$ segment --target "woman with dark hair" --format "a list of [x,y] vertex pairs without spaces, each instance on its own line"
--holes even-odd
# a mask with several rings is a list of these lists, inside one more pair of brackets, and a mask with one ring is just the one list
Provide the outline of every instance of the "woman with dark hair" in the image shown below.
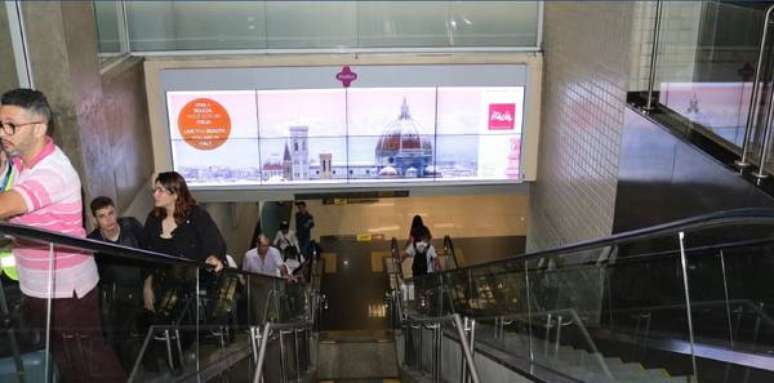
[[[206,263],[213,266],[215,271],[219,272],[225,264],[226,244],[220,232],[207,211],[199,206],[191,194],[183,177],[176,172],[159,173],[155,181],[153,190],[154,208],[148,215],[144,229],[146,245],[148,250],[186,258]],[[150,311],[155,311],[154,305],[155,301],[153,274],[145,279],[144,300],[145,308]],[[174,283],[183,283],[191,278],[186,278],[186,272],[174,267],[164,275]]]
[[432,238],[429,229],[424,224],[422,219],[420,215],[415,215],[412,220],[408,238],[406,243],[406,247],[411,244],[423,234],[426,229],[427,233],[428,237],[429,236],[428,240]]
[[[207,263],[217,272],[223,269],[225,262],[226,246],[223,237],[207,211],[199,206],[191,194],[183,177],[176,172],[165,172],[159,174],[155,180],[153,189],[154,208],[147,217],[144,229],[144,239],[148,250]],[[194,324],[197,314],[189,308],[196,307],[189,304],[196,296],[196,277],[198,270],[190,266],[174,265],[157,268],[144,279],[143,300],[145,309],[150,312],[148,324]],[[159,358],[166,359],[173,374],[182,373],[181,362],[182,355],[174,352],[163,358],[164,352],[158,345],[150,346],[142,363],[151,371],[159,370],[156,364]],[[216,280],[211,272],[199,273],[198,286],[204,290]],[[187,349],[195,339],[189,331],[181,335],[182,348]]]

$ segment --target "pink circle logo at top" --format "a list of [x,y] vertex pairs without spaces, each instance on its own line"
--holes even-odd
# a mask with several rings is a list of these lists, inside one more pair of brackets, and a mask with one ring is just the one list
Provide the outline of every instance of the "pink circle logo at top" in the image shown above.
[[357,79],[358,77],[357,73],[353,72],[349,66],[345,64],[342,68],[340,72],[336,74],[336,79],[341,82],[343,87],[347,88],[350,87],[351,83]]

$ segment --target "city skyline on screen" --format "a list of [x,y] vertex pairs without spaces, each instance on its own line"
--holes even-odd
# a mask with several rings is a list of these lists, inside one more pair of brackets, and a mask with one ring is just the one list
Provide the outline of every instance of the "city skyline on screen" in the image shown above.
[[167,102],[173,166],[194,186],[229,185],[263,185],[416,181],[494,180],[511,181],[520,179],[521,130],[523,123],[523,87],[409,87],[403,88],[383,88],[167,92]]

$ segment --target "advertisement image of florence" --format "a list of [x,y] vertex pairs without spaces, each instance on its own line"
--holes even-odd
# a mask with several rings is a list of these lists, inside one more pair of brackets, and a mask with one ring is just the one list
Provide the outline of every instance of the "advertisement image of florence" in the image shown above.
[[439,175],[433,162],[433,137],[420,135],[419,123],[411,117],[410,108],[406,99],[404,98],[398,117],[385,126],[374,147],[363,147],[362,150],[369,150],[374,153],[372,163],[348,163],[344,161],[335,165],[332,152],[321,151],[315,155],[309,153],[309,128],[305,126],[289,126],[289,138],[283,144],[281,161],[276,152],[269,154],[274,160],[265,161],[262,170],[262,180],[269,183],[282,182],[340,179],[365,179],[427,178],[431,179]]
[[255,113],[260,119],[239,126],[255,126],[257,135],[242,127],[241,134],[230,138],[219,148],[203,151],[180,140],[172,141],[176,169],[194,185],[251,184],[274,185],[316,183],[418,182],[456,180],[519,180],[521,139],[519,125],[521,121],[511,89],[444,89],[443,103],[436,101],[435,91],[404,89],[363,89],[353,97],[359,103],[345,111],[343,100],[350,95],[321,91],[306,100],[303,107],[291,108],[286,100],[295,93],[267,93],[263,113]]

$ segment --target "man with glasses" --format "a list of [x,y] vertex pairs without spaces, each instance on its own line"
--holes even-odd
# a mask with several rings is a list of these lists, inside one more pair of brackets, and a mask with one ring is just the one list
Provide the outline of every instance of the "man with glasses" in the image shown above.
[[[57,248],[52,249],[53,260],[49,259],[50,251],[48,246],[17,239],[13,249],[21,290],[26,297],[25,308],[27,324],[34,328],[45,329],[49,312],[48,305],[51,298],[51,349],[63,382],[123,381],[126,376],[113,351],[107,346],[101,333],[96,286],[99,280],[96,263],[92,256],[71,249]],[[30,89],[14,89],[0,96],[0,140],[4,149],[13,159],[18,174],[10,190],[0,192],[0,219],[77,237],[85,237],[82,219],[81,183],[78,175],[66,155],[56,146],[48,135],[52,122],[52,113],[46,98],[41,92]],[[53,271],[53,279],[48,276]]]

